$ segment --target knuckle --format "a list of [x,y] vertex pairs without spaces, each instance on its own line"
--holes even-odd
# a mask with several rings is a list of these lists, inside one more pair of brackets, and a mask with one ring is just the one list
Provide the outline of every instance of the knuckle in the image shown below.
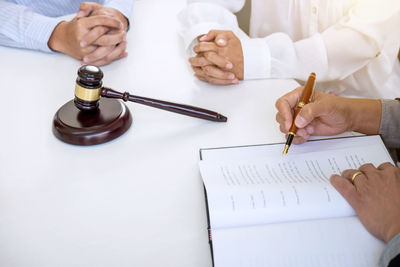
[[207,50],[208,46],[208,44],[206,43],[200,43],[199,45],[199,49],[202,50]]
[[212,72],[212,67],[208,65],[203,67],[203,71],[208,74]]
[[279,99],[275,102],[275,106],[278,110],[279,112],[282,102],[282,97],[278,98]]
[[209,52],[205,52],[204,55],[204,57],[208,60],[213,60],[213,54],[215,53],[211,52],[207,51]]
[[280,122],[281,121],[281,117],[280,113],[276,113],[275,118],[277,122]]
[[378,167],[378,169],[380,169],[393,168],[394,170],[395,166],[389,162],[387,162],[380,164]]
[[344,170],[341,174],[341,176],[346,177],[344,178],[348,177],[351,172],[353,172],[353,170],[349,169]]
[[374,165],[370,163],[366,163],[366,164],[361,165],[359,169],[361,171],[367,171],[371,169],[375,169]]
[[300,112],[303,117],[307,119],[311,119],[313,117],[312,110],[309,105],[307,108],[306,104],[301,110]]

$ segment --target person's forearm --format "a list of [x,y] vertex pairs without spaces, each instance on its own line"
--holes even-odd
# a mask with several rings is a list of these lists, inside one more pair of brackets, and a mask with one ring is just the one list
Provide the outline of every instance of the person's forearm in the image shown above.
[[382,106],[380,100],[365,99],[342,98],[341,104],[343,105],[343,109],[346,110],[347,116],[350,121],[350,130],[366,134],[378,134],[380,126],[382,114]]

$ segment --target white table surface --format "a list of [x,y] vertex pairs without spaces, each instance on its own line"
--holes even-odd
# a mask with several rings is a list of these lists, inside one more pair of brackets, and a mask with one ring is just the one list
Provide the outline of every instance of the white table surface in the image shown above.
[[134,117],[131,129],[118,139],[102,145],[82,147],[65,144],[54,137],[51,130],[53,117],[58,108],[73,97],[74,86],[79,62],[67,56],[0,47],[0,90],[2,94],[0,109],[0,266],[172,266],[212,266],[207,234],[207,220],[203,188],[198,166],[200,148],[278,142],[285,141],[275,121],[275,100],[284,93],[296,87],[296,82],[289,80],[268,80],[246,81],[234,86],[214,86],[196,80],[188,63],[178,31],[176,15],[185,5],[185,0],[143,0],[137,2],[133,16],[133,25],[128,35],[129,57],[101,68],[105,72],[104,84],[112,88],[143,96],[189,104],[217,111],[229,118],[227,123],[216,123],[167,112],[133,103],[127,103]]

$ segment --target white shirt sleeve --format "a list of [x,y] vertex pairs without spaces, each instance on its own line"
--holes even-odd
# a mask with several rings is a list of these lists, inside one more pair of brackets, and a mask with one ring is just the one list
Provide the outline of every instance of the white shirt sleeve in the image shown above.
[[63,20],[60,18],[53,18],[41,15],[32,11],[30,8],[20,5],[4,1],[0,1],[0,45],[23,48],[38,50],[49,52],[53,51],[48,46],[48,41],[54,29],[58,23]]
[[[286,33],[275,33],[261,39],[253,39],[242,41],[244,56],[244,75],[246,79],[257,78],[294,78],[302,80],[306,80],[310,72],[316,72],[320,82],[344,79],[365,66],[372,60],[379,56],[386,60],[389,66],[393,65],[400,43],[400,36],[397,29],[400,24],[400,14],[398,1],[385,0],[386,4],[379,1],[373,1],[376,6],[365,8],[366,3],[371,4],[370,0],[362,1],[337,23],[324,31],[294,43]],[[383,47],[392,47],[387,55],[381,54]],[[372,13],[364,12],[365,9]]]
[[400,36],[397,29],[400,24],[400,0],[367,0],[359,1],[341,20],[324,31],[298,41],[293,41],[288,34],[281,32],[275,33],[263,38],[247,38],[239,34],[240,30],[233,12],[240,10],[244,4],[244,0],[231,1],[225,0],[205,1],[188,1],[188,6],[178,15],[181,27],[181,34],[184,40],[185,48],[189,49],[196,37],[207,32],[212,29],[232,30],[241,40],[244,57],[244,79],[276,78],[295,78],[301,80],[306,80],[310,72],[316,72],[319,83],[344,79],[367,65],[378,56],[380,61],[378,71],[383,72],[379,77],[387,77],[390,73],[400,45]]
[[186,49],[190,49],[191,44],[194,42],[199,35],[205,34],[211,30],[231,30],[237,35],[242,35],[239,29],[237,19],[233,13],[239,11],[243,6],[246,0],[188,0],[187,7],[179,13],[178,18],[180,25],[180,33],[183,38],[185,47]]

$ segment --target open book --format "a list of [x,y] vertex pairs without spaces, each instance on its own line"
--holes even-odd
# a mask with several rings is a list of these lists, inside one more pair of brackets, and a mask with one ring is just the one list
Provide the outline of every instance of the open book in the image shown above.
[[384,246],[383,242],[379,241],[367,232],[351,207],[329,182],[330,175],[339,174],[346,169],[355,169],[365,163],[372,163],[377,166],[385,162],[393,162],[380,136],[359,136],[311,141],[301,145],[293,145],[286,157],[282,156],[283,144],[278,144],[208,149],[201,149],[200,171],[205,186],[210,233],[210,242],[215,267],[298,266],[376,266]]

